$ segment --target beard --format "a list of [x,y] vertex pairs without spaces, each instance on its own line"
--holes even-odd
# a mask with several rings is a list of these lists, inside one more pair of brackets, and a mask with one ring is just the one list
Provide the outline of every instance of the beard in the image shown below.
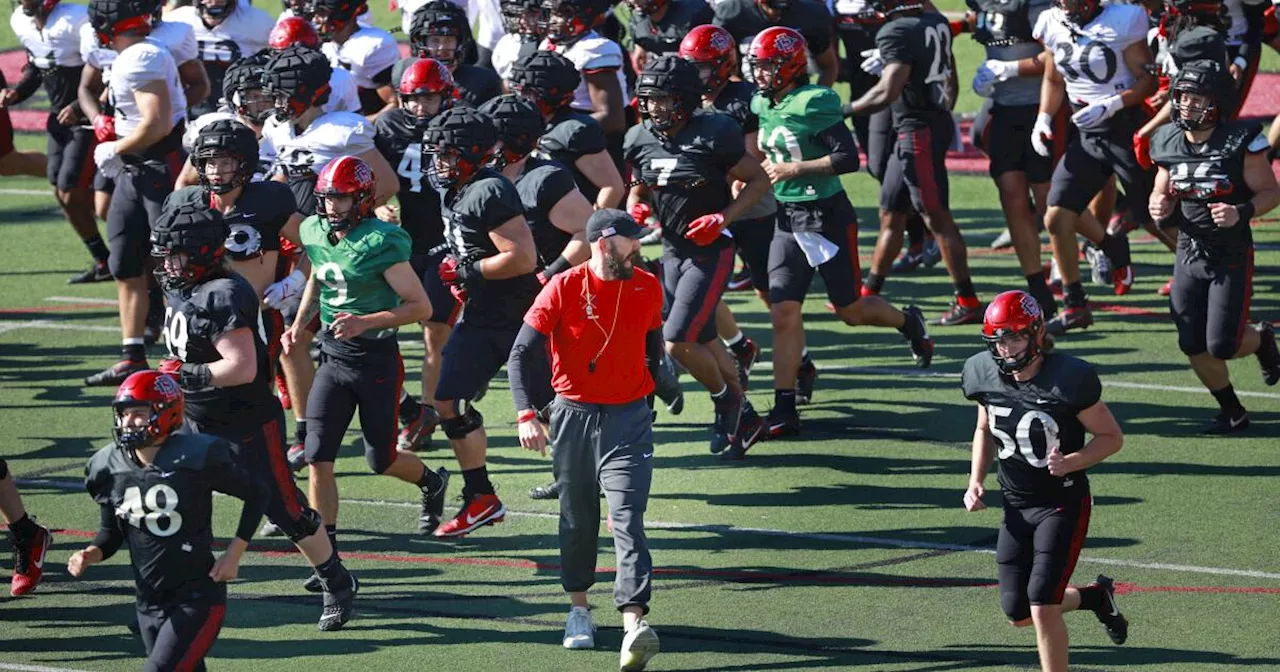
[[615,278],[625,280],[633,277],[636,265],[640,263],[640,255],[638,251],[628,255],[623,255],[613,252],[610,253],[605,260],[605,267]]

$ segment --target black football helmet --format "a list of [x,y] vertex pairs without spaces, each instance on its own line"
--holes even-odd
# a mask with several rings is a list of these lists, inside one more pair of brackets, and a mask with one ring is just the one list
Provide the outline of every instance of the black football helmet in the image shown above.
[[444,111],[433,118],[423,136],[422,155],[431,159],[423,161],[423,168],[433,186],[439,190],[460,187],[471,179],[491,158],[498,136],[493,121],[481,112],[469,107],[457,106]]
[[230,230],[220,212],[202,204],[172,204],[164,208],[157,220],[152,223],[150,239],[153,256],[163,260],[156,268],[155,273],[162,287],[174,291],[188,288],[219,272]]
[[[636,91],[641,118],[649,129],[663,133],[688,121],[699,108],[704,87],[697,67],[675,54],[664,54],[650,60],[636,79]],[[665,104],[658,102],[665,100]]]
[[315,27],[322,40],[331,40],[333,36],[354,23],[357,16],[363,14],[369,10],[366,0],[309,0],[305,11]]
[[490,118],[501,142],[501,151],[495,151],[489,165],[499,171],[509,164],[518,162],[533,152],[545,128],[543,117],[534,103],[518,95],[508,94],[489,99],[479,110]]
[[544,11],[543,18],[545,25],[543,33],[550,42],[561,45],[571,44],[593,29],[612,4],[609,0],[541,0],[541,7]]
[[265,92],[265,80],[266,66],[270,58],[270,52],[264,51],[238,59],[226,71],[223,81],[223,98],[227,105],[231,106],[239,116],[261,126],[274,111],[274,102]]
[[[414,56],[422,58],[432,58],[452,68],[460,63],[462,55],[472,48],[474,41],[469,21],[464,10],[449,0],[433,0],[414,12],[410,32],[410,41]],[[453,37],[455,42],[451,48],[429,38],[434,37]]]
[[120,34],[131,31],[144,35],[149,34],[155,22],[154,5],[150,0],[91,0],[88,11],[89,22],[96,35],[99,47],[108,48],[112,40]]
[[327,58],[319,51],[300,45],[294,45],[272,55],[266,64],[264,73],[265,93],[272,98],[275,115],[282,120],[295,119],[309,108],[321,106],[328,102],[331,90],[329,82],[332,75],[332,68]]
[[1172,109],[1172,120],[1178,128],[1191,131],[1203,130],[1211,127],[1221,120],[1229,118],[1232,110],[1234,86],[1231,76],[1220,63],[1212,60],[1199,60],[1184,64],[1171,83],[1169,98]]
[[509,84],[512,90],[535,103],[544,116],[549,116],[571,103],[581,80],[581,74],[568,58],[559,53],[547,51],[536,51],[518,60],[512,65]]
[[1097,17],[1102,11],[1101,0],[1053,0],[1053,5],[1061,10],[1069,23],[1079,28],[1085,27]]
[[[232,120],[217,120],[206,125],[199,131],[191,156],[191,161],[199,176],[201,185],[207,190],[215,194],[225,194],[250,182],[257,166],[259,155],[259,144],[254,132],[243,124]],[[228,157],[236,161],[235,168],[229,173],[210,172],[209,161],[219,157]]]
[[505,32],[519,35],[523,38],[530,39],[540,39],[545,36],[546,19],[541,4],[540,0],[501,0],[500,6]]

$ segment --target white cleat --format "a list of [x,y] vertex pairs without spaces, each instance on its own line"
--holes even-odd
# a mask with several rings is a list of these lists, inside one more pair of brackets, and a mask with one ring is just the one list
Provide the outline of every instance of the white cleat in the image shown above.
[[596,628],[589,609],[580,607],[572,607],[566,621],[563,643],[565,649],[589,649],[594,648],[594,633]]

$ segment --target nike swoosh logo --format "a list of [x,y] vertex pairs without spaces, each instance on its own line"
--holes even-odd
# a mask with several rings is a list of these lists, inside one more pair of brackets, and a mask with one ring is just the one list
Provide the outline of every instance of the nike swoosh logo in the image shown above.
[[159,476],[162,478],[168,478],[175,474],[177,472],[171,471],[169,472],[160,472]]
[[653,453],[644,453],[646,454],[642,454],[642,459],[647,459],[652,457]]
[[50,545],[50,538],[46,534],[44,548],[44,553],[42,553],[40,558],[35,564],[36,568],[42,570],[47,552]]
[[1113,617],[1119,616],[1119,614],[1115,601],[1108,593],[1107,598],[1110,605],[1110,615]]
[[1230,419],[1230,424],[1232,428],[1239,426],[1246,418],[1246,416],[1242,416],[1239,418],[1234,418]]
[[470,513],[466,515],[466,521],[468,525],[472,525],[489,515],[495,508],[494,506],[490,506],[478,515],[473,517]]

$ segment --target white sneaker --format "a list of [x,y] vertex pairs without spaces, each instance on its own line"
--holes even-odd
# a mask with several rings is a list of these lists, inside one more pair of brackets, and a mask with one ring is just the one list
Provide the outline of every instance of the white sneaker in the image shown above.
[[1013,243],[1011,235],[1008,229],[1006,227],[991,244],[990,248],[994,250],[1001,250],[1008,249],[1013,247]]
[[1087,244],[1085,248],[1086,257],[1091,267],[1092,282],[1096,285],[1111,285],[1111,269],[1109,260],[1101,249],[1091,244]]
[[573,607],[567,617],[563,641],[564,649],[589,649],[594,648],[594,632],[596,628],[593,622],[590,610],[582,607]]
[[640,238],[641,245],[646,245],[655,244],[661,241],[662,237],[662,227],[651,226],[645,234],[645,235]]
[[645,622],[641,621],[638,627],[626,633],[621,647],[620,672],[637,672],[645,669],[646,665],[660,651],[659,639],[655,631]]

